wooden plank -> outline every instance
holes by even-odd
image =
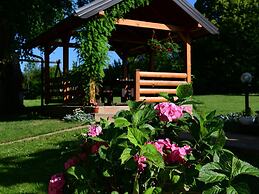
[[[160,72],[149,72],[141,71],[140,73],[140,77],[158,78],[180,78],[185,79],[187,78],[187,74],[185,73],[176,73]]]
[[[165,98],[161,97],[139,97],[141,98],[137,101],[144,101],[145,99],[145,102],[151,102],[149,103],[158,102],[166,102],[167,100]]]
[[[140,88],[139,90],[140,94],[158,94],[162,92],[165,92],[171,94],[176,94],[176,89],[165,89],[149,88]]]
[[[181,84],[188,83],[185,81],[171,81],[155,80],[140,80],[140,86],[177,86]]]
[[[173,31],[177,32],[180,31],[184,31],[184,29],[179,27],[168,24],[157,23],[153,22],[149,22],[137,20],[127,19],[116,19],[118,20],[114,23],[118,25],[119,25],[135,27],[147,28],[161,30],[169,31]]]

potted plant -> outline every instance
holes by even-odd
[[[98,103],[94,100],[92,100],[94,99],[90,100],[90,104],[92,112],[93,113],[98,113],[99,111],[99,107]]]

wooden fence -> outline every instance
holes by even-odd
[[[52,103],[58,102],[66,104],[81,104],[83,100],[85,95],[82,87],[81,85],[75,82],[67,80],[69,79],[64,79],[61,77],[57,78],[51,78],[49,83],[50,83],[49,99],[47,99],[47,102]]]
[[[166,99],[162,97],[159,96],[159,93],[164,92],[171,94],[176,94],[176,87],[181,84],[187,83],[187,74],[185,73],[180,73],[158,72],[149,72],[136,70],[135,84],[135,100],[137,101],[141,101],[145,100],[147,102],[161,102],[166,101]]]

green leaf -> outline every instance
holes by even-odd
[[[232,176],[235,177],[241,174],[251,175],[254,176],[259,177],[259,169],[246,162],[243,161],[235,157],[233,157],[232,162]]]
[[[159,96],[163,97],[170,102],[174,102],[174,96],[165,92],[161,92],[160,94],[159,92]]]
[[[149,124],[143,124],[145,125],[141,125],[140,128],[141,129],[148,129],[152,131],[153,129],[154,131],[154,127]]]
[[[122,153],[120,157],[121,161],[121,164],[123,164],[127,161],[132,157],[131,153],[132,149],[128,148],[125,148]]]
[[[132,112],[133,111],[134,111],[140,108],[144,103],[145,102],[138,102],[129,100],[128,102],[127,100],[127,104]]]
[[[209,183],[213,183],[218,182],[225,180],[228,180],[228,178],[225,174],[217,172],[218,171],[223,171],[219,163],[213,162],[212,162],[203,166],[200,171],[198,179],[199,180],[203,182],[205,182],[205,184]]]
[[[88,194],[89,193],[88,189],[83,186],[79,186],[75,189],[74,194]]]
[[[224,146],[226,141],[226,137],[224,131],[222,129],[218,129],[218,130],[211,133],[209,139],[210,137],[210,144],[213,145],[213,149],[214,151],[219,150],[221,150]]]
[[[214,111],[212,111],[206,115],[206,120],[211,120],[215,117],[216,111],[215,109]]]
[[[219,157],[218,152],[214,152],[213,157],[213,162],[220,162],[220,155]]]
[[[122,117],[119,117],[115,119],[114,124],[115,122],[115,127],[121,128],[130,126],[131,124],[127,119]]]
[[[134,183],[133,192],[133,194],[139,194],[139,188],[138,175],[136,175]]]
[[[104,142],[106,141],[98,137],[88,137],[88,139],[92,139],[93,141],[100,142]]]
[[[173,175],[171,179],[172,183],[175,184],[179,182],[177,181],[179,181],[181,177],[178,175]]]
[[[75,171],[75,166],[71,166],[73,167],[68,168],[66,171],[67,174],[71,175],[77,179],[79,179],[79,178]]]
[[[112,191],[111,194],[118,194],[120,193],[116,191]]]
[[[186,83],[188,84],[181,84],[177,86],[176,91],[176,95],[181,99],[192,96],[193,94],[193,88],[191,83]]]
[[[150,105],[143,107],[145,108],[139,109],[134,113],[132,118],[133,122],[133,126],[138,127],[142,125],[147,123],[147,122],[152,120],[152,119],[156,117],[156,114],[154,109],[152,105],[150,103]]]
[[[146,140],[145,136],[141,131],[136,128],[128,128],[128,132],[127,136],[130,142],[136,146],[140,146],[144,144]]]
[[[145,194],[160,194],[162,191],[163,190],[159,187],[151,187],[147,189],[144,193]]]
[[[103,176],[106,177],[111,177],[110,172],[109,174],[108,170],[106,170],[103,172]]]
[[[160,168],[164,168],[165,164],[164,165],[164,161],[161,154],[158,152],[154,145],[150,144],[147,144],[141,147],[141,155],[144,155],[148,160],[149,161],[157,167]]]
[[[209,189],[202,192],[202,194],[218,194],[222,192],[223,190],[224,189],[217,185],[212,186],[214,187],[209,188]]]
[[[233,186],[236,190],[238,193],[239,194],[250,194],[250,190],[248,184],[247,183],[239,182],[238,184],[234,184]]]
[[[220,162],[219,162],[221,165],[224,171],[229,172],[229,174],[231,173],[232,169],[232,162],[234,155],[231,151],[224,149],[222,149],[223,153],[220,154]]]
[[[235,189],[234,187],[230,186],[226,188],[226,194],[238,194],[238,193]]]
[[[103,160],[107,160],[107,149],[109,149],[105,146],[104,145],[100,146],[100,148],[98,150],[98,151],[100,158],[105,159]]]
[[[68,169],[66,171],[67,174],[70,175],[78,180],[80,180],[84,179],[87,175],[87,174],[84,168],[80,166],[73,166]]]

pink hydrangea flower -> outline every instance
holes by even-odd
[[[193,109],[191,105],[184,105],[180,107],[184,108],[183,109],[183,111],[188,113],[192,115],[192,111]]]
[[[148,165],[145,163],[147,159],[145,156],[139,156],[137,153],[134,157],[134,160],[137,162],[138,170],[141,174],[144,170],[144,168]]]
[[[167,102],[163,102],[158,104],[153,108],[157,111],[157,114],[159,117],[161,121],[166,121],[168,122],[175,121],[182,117],[183,115],[183,108],[180,106],[175,105],[174,103]]]
[[[100,126],[96,125],[91,125],[89,128],[88,136],[94,137],[100,135],[102,132],[102,128]]]
[[[64,167],[66,170],[72,166],[74,166],[78,164],[79,162],[79,158],[78,158],[74,156],[74,157],[71,158],[66,161],[68,162],[65,162]]]
[[[191,153],[192,150],[190,146],[188,145],[186,145],[182,147],[180,147],[176,144],[172,144],[170,140],[171,139],[165,138],[167,139],[160,139],[156,141],[152,142],[148,142],[149,144],[153,144],[156,148],[158,152],[160,152],[166,162],[170,164],[173,163],[185,163],[185,156]]]
[[[191,153],[192,150],[190,146],[188,145],[183,146],[185,147],[178,147],[178,145],[174,144],[172,144],[171,151],[167,156],[166,161],[169,163],[181,163],[181,164],[185,163],[185,157],[186,155]]]
[[[63,194],[63,188],[65,184],[65,178],[63,173],[59,173],[54,175],[53,175],[50,180],[49,183],[48,190],[48,194]]]

